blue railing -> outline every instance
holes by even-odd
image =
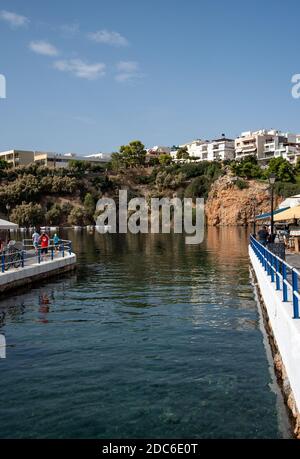
[[[67,254],[72,255],[72,242],[69,240],[60,240],[58,244],[54,244],[52,239],[46,251],[41,248],[42,247],[33,248],[32,240],[23,240],[23,250],[12,250],[14,249],[4,250],[0,255],[1,263],[0,272],[4,273],[10,269],[15,268],[24,268],[24,266],[33,265],[31,264],[37,263],[39,264],[44,261],[57,259],[58,258],[64,258]]]
[[[292,301],[293,305],[293,319],[299,319],[299,302],[300,298],[299,291],[299,282],[300,274],[298,270],[294,268],[274,254],[259,242],[252,236],[250,238],[250,245],[254,252],[270,279],[271,283],[274,283],[276,290],[282,292],[282,301],[285,302]]]

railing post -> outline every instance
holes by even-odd
[[[272,253],[270,256],[271,260],[271,282],[274,283],[275,277],[274,273],[274,269],[272,268],[275,268],[275,257]]]
[[[298,297],[295,293],[295,292],[298,293],[298,275],[297,273],[293,268],[292,273],[292,279],[293,297],[293,305],[294,319],[300,318],[299,317],[299,302]]]
[[[64,243],[62,243],[62,257],[66,256],[65,255],[65,252]]]
[[[270,275],[271,275],[271,259],[270,254],[266,249],[266,253],[267,267],[267,274]]]
[[[69,241],[69,253],[71,256],[72,252],[72,243],[73,242]]]
[[[51,260],[53,260],[54,256],[54,250],[52,246],[51,247]]]
[[[282,268],[283,286],[283,302],[287,302],[288,300],[288,291],[287,286],[285,280],[286,282],[287,276],[286,267],[285,263],[282,263]]]
[[[23,269],[24,267],[24,252],[22,249],[21,254],[21,265]]]
[[[276,290],[280,290],[280,283],[279,270],[280,264],[278,259],[276,256],[275,261],[276,277]]]
[[[41,261],[41,250],[42,249],[38,248],[38,262],[40,265]]]
[[[5,271],[5,254],[2,254],[1,260],[2,272],[3,274]]]

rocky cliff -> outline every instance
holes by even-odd
[[[245,182],[247,187],[243,189],[239,189],[233,177],[227,175],[221,177],[213,184],[205,206],[207,223],[209,225],[216,226],[247,225],[253,223],[253,215],[270,211],[270,196],[267,183],[258,182],[253,180]],[[279,203],[275,202],[275,206]]]

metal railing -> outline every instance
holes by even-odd
[[[300,298],[299,291],[299,282],[300,274],[298,270],[294,268],[274,254],[259,242],[252,236],[250,236],[250,245],[254,252],[270,279],[271,283],[274,283],[276,290],[282,292],[282,301],[285,302],[291,301],[293,305],[293,319],[299,319],[299,302]]]
[[[7,249],[9,250],[4,250],[1,254],[1,272],[5,272],[12,268],[16,268],[24,267],[25,254],[25,250],[17,250]]]
[[[10,248],[3,250],[0,255],[1,263],[0,272],[4,273],[10,269],[15,268],[15,269],[30,265],[37,263],[39,264],[44,261],[49,260],[53,260],[56,258],[62,258],[69,254],[70,256],[72,253],[72,241],[68,240],[61,240],[56,244],[54,244],[53,239],[50,239],[48,247],[43,248],[39,245],[35,248],[31,239],[24,239],[22,248],[21,250]]]

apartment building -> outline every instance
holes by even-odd
[[[25,166],[33,162],[34,160],[34,152],[32,151],[18,150],[12,149],[14,150],[11,150],[0,152],[0,159],[4,160],[14,168],[20,166]]]
[[[288,160],[292,163],[296,163],[297,159],[300,154],[300,142],[297,142],[297,135],[290,133],[282,133],[281,131],[273,130],[260,130],[254,132],[250,131],[244,132],[235,141],[235,159],[237,160],[242,159],[250,155],[255,155],[261,164],[262,165],[267,165],[270,160],[274,157],[282,157]]]
[[[234,159],[235,153],[234,144],[234,140],[222,136],[222,137],[211,141],[198,139],[191,142],[180,145],[180,148],[186,148],[190,156],[197,159],[199,161],[214,161],[219,160]],[[176,160],[176,151],[172,151],[171,154]]]

